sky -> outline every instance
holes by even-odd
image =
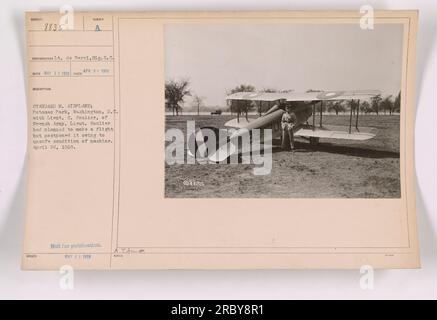
[[[259,90],[267,88],[304,92],[309,89],[318,90],[353,90],[376,89],[381,90],[383,95],[397,95],[401,85],[401,76],[403,28],[401,24],[376,24],[374,30],[361,30],[358,24],[307,24],[273,23],[260,24],[248,23],[207,24],[203,23],[187,23],[183,24],[166,24],[165,29],[165,67],[166,79],[174,79],[189,78],[192,92],[204,98],[205,106],[225,106],[226,93],[231,89],[241,84],[251,84]]]

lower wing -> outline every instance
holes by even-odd
[[[370,139],[376,136],[376,132],[373,128],[365,127],[356,128],[354,127],[349,128],[348,126],[331,126],[315,127],[308,125],[304,125],[295,131],[295,136],[310,137],[326,138],[333,139],[342,139],[357,140],[361,141]]]

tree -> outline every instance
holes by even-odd
[[[255,87],[251,85],[241,84],[230,91],[231,94],[239,92],[255,92]]]
[[[343,101],[339,100],[337,101],[331,101],[327,102],[329,103],[327,107],[329,112],[330,112],[334,111],[338,117],[339,112],[344,112],[345,110],[345,108],[343,104]]]
[[[179,111],[182,109],[181,105],[184,101],[185,97],[191,95],[189,88],[189,79],[183,79],[179,81],[170,80],[165,83],[165,96],[166,102],[165,104],[167,109],[171,109],[174,115],[176,110],[176,115],[179,115]]]
[[[239,123],[240,114],[245,114],[245,117],[247,121],[248,119],[248,110],[254,106],[251,101],[247,100],[231,100],[230,103],[230,111],[232,112],[236,112],[237,114],[237,120]],[[255,87],[251,85],[242,84],[229,91],[231,92],[228,93],[233,94],[239,92],[255,92]]]
[[[200,113],[200,107],[203,106],[204,102],[204,97],[201,97],[197,95],[194,95],[193,98],[193,104],[196,108],[197,106],[197,115],[201,114]]]
[[[393,111],[394,104],[392,99],[392,95],[390,95],[381,100],[380,105],[380,107],[386,114],[388,110],[390,115],[391,115]]]
[[[371,106],[369,102],[367,101],[362,101],[360,104],[360,109],[363,113],[367,114],[371,112],[372,112]]]
[[[371,107],[372,111],[379,115],[380,104],[382,100],[382,98],[380,94],[377,95],[371,98]]]
[[[401,104],[401,92],[399,92],[395,99],[393,103],[393,111],[396,112],[400,112]]]

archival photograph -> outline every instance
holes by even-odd
[[[373,28],[362,28],[359,23],[265,23],[234,22],[230,23],[182,23],[165,25],[165,198],[400,198],[400,133],[401,87],[403,52],[403,26],[399,24],[375,24]]]

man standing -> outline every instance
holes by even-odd
[[[282,132],[282,149],[285,150],[289,150],[293,151],[294,149],[294,134],[293,130],[297,122],[297,120],[296,115],[290,110],[292,109],[290,105],[286,105],[286,111],[283,115],[281,120]]]

